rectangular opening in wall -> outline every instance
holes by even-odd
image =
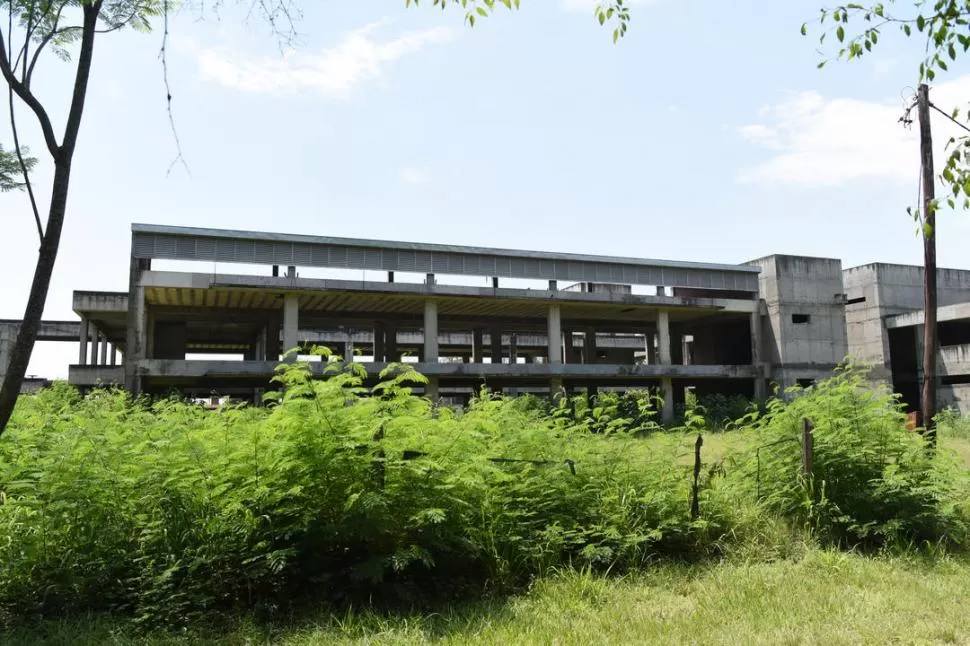
[[[791,318],[793,324],[806,324],[810,323],[810,314],[792,314]]]
[[[816,383],[815,379],[805,378],[801,378],[796,380],[797,386],[803,388],[809,388],[813,387]]]
[[[851,298],[846,301],[846,305],[851,305],[863,303],[866,301],[866,297],[862,296],[864,297]]]

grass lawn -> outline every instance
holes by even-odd
[[[667,565],[643,574],[610,580],[590,575],[570,574],[541,581],[525,596],[427,615],[381,617],[365,612],[340,616],[324,615],[273,629],[244,623],[220,634],[138,637],[125,626],[106,622],[53,623],[30,633],[0,635],[2,644],[218,644],[233,645],[278,644],[294,646],[334,644],[598,644],[691,643],[714,644],[842,644],[935,643],[970,644],[970,623],[966,615],[970,561],[945,559],[933,562],[914,558],[870,558],[849,554],[809,550],[800,559],[767,563],[729,563],[692,567]]]

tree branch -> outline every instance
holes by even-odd
[[[36,64],[42,51],[58,32],[58,27],[64,4],[61,4],[55,17],[51,28],[38,45],[32,57],[26,72],[23,83],[29,90],[33,72]]]
[[[34,113],[42,130],[46,144],[51,155],[56,158],[59,153],[60,147],[57,142],[49,116],[43,106],[27,87],[18,79],[11,67],[7,52],[7,46],[1,29],[0,32],[0,72],[12,90]]]
[[[10,121],[16,155],[24,180],[24,185],[29,196],[29,200],[36,224],[40,242],[43,243],[44,237],[43,227],[28,170],[23,154],[19,139],[19,132],[16,124],[14,94],[12,87],[8,85],[8,97],[10,113]],[[8,14],[8,34],[12,34],[13,10],[10,4]],[[12,53],[9,48],[7,52],[8,60]],[[8,47],[12,47],[12,40]],[[26,52],[26,43],[23,51]]]
[[[176,148],[176,156],[170,164],[166,174],[170,174],[176,164],[180,163],[191,177],[191,172],[184,157],[172,109],[172,93],[168,74],[167,55],[167,49],[169,33],[169,0],[163,0],[163,33],[159,56],[161,61],[163,74],[163,81],[166,93],[166,107],[171,130]]]

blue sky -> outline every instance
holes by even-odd
[[[100,40],[74,171],[67,224],[45,317],[71,319],[71,290],[127,290],[129,227],[132,221],[719,262],[739,262],[776,252],[841,258],[845,267],[871,262],[920,263],[922,246],[904,210],[917,199],[918,154],[915,134],[897,124],[904,98],[915,84],[919,44],[886,34],[872,59],[818,69],[817,40],[799,36],[801,23],[818,15],[813,1],[704,3],[657,0],[635,2],[629,35],[615,47],[585,0],[523,0],[520,12],[500,12],[469,30],[458,11],[404,7],[404,0],[357,2],[306,2],[299,44],[285,54],[263,25],[226,10],[217,21],[185,13],[172,20],[168,62],[176,124],[189,171],[179,166],[166,173],[175,151],[167,116],[158,54],[161,34],[111,33]],[[5,228],[0,243],[0,266],[4,279],[0,318],[21,318],[36,252],[36,233],[23,194],[0,195]],[[943,266],[970,268],[970,256],[962,252],[970,232],[966,213],[942,217],[938,259]],[[38,70],[35,84],[59,124],[66,111],[70,68],[51,58]],[[77,348],[39,344],[29,372],[62,377]],[[952,106],[970,97],[970,79],[963,64],[936,81],[935,102]],[[26,141],[41,151],[40,134],[25,126]],[[45,191],[48,169],[40,169],[37,181]],[[940,144],[949,131],[939,123]]]

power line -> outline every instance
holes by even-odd
[[[944,116],[953,123],[969,133],[970,131],[970,127],[967,126],[959,122],[949,114],[944,111],[931,102],[930,101],[929,106]]]

